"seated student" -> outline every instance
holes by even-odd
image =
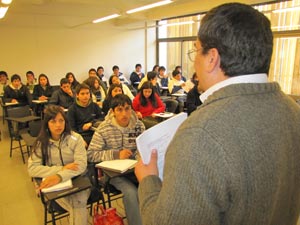
[[[28,71],[27,70],[26,75],[27,80],[26,85],[28,88],[30,93],[32,94],[34,89],[34,87],[37,83],[36,84],[36,79],[34,73],[32,71]]]
[[[8,81],[8,76],[6,72],[4,71],[0,71],[0,95],[4,95],[4,91],[6,86],[7,86],[9,82]]]
[[[184,90],[183,87],[185,87],[185,83],[182,79],[181,81],[181,74],[178,70],[174,70],[172,73],[173,78],[168,84],[168,89],[171,95],[172,94],[184,94]],[[178,108],[179,112],[183,112],[184,104],[185,100],[186,102],[186,97],[184,96],[180,96],[178,97],[174,97],[178,102]]]
[[[49,101],[49,105],[50,104],[58,105],[65,109],[68,109],[75,101],[76,96],[75,92],[71,89],[71,86],[67,78],[62,78],[60,81],[60,89],[54,91]]]
[[[157,65],[154,65],[152,71],[157,73],[158,75],[159,71],[159,65],[155,64]]]
[[[166,69],[164,66],[160,66],[158,71],[159,71],[158,75],[158,79],[157,81],[159,85],[162,90],[161,89],[161,94],[164,96],[168,95],[168,87],[169,79],[167,74],[165,73]]]
[[[87,165],[87,160],[86,151],[82,137],[78,134],[71,131],[68,121],[64,112],[59,106],[51,105],[46,108],[41,130],[28,161],[28,172],[31,177],[36,177],[45,178],[38,189],[49,187],[82,174],[85,172]],[[69,212],[69,225],[88,225],[88,217],[86,207],[87,200],[89,196],[89,189],[57,200],[56,201],[59,205]]]
[[[77,90],[76,89],[77,85],[79,85],[79,83],[76,79],[73,73],[72,72],[68,72],[65,77],[67,78],[70,84],[73,91]]]
[[[130,84],[130,83],[123,73],[119,71],[119,67],[116,65],[115,64],[112,68],[113,74],[110,76],[116,75],[119,79],[122,84],[128,84],[126,85]]]
[[[131,101],[127,95],[119,94],[113,98],[111,105],[111,109],[105,119],[96,130],[87,151],[88,161],[97,162],[109,160],[135,158],[137,149],[135,140],[145,129],[143,124],[137,117],[134,111],[132,110]],[[110,181],[110,183],[124,194],[123,201],[125,208],[127,219],[129,225],[140,225],[142,224],[140,216],[136,184],[132,182],[132,178],[135,178],[134,174],[130,174],[132,175],[131,179],[125,176],[114,177]]]
[[[142,68],[141,64],[136,64],[135,67],[135,71],[132,72],[130,76],[130,80],[133,87],[137,90],[138,88],[138,86],[141,81],[145,76],[143,72],[142,74],[141,68]]]
[[[20,103],[17,105],[31,105],[32,103],[32,96],[29,91],[29,90],[26,86],[21,83],[21,78],[19,75],[15,74],[11,77],[11,84],[7,86],[6,87],[4,91],[4,102],[7,103],[11,102],[12,103]]]
[[[86,146],[88,146],[92,138],[94,132],[91,128],[97,124],[97,122],[102,121],[104,118],[100,107],[95,103],[91,101],[91,94],[89,86],[83,83],[76,86],[76,92],[77,100],[69,108],[67,115],[70,125],[72,130],[80,134],[86,142]]]
[[[178,102],[174,99],[168,96],[161,96],[160,86],[159,85],[157,81],[158,80],[156,72],[151,71],[147,73],[147,80],[151,82],[153,86],[155,91],[160,97],[163,102],[166,106],[166,111],[169,112],[175,113],[176,110],[178,106]]]
[[[142,121],[147,129],[153,126],[159,122],[156,118],[155,113],[161,113],[165,111],[165,106],[159,96],[154,89],[153,85],[150,81],[146,81],[142,86],[139,92],[134,99],[132,103],[133,108],[135,111],[139,119],[142,119]]]
[[[105,115],[107,115],[110,108],[110,105],[112,100],[115,96],[119,94],[123,94],[122,84],[111,84],[107,94],[105,100],[103,101],[102,110]]]
[[[193,111],[194,111],[198,108],[197,107],[201,105],[202,103],[200,99],[200,91],[197,82],[196,83],[193,88],[189,91],[187,95],[186,102],[187,112],[189,116]]]
[[[43,101],[44,100],[48,100],[51,96],[53,92],[53,89],[49,82],[49,81],[48,77],[44,74],[40,74],[38,78],[38,84],[34,86],[33,93],[33,99],[35,100],[39,100]],[[39,115],[40,115],[44,108],[44,104],[36,104],[34,108],[36,114]]]
[[[108,80],[104,74],[104,70],[103,66],[99,66],[97,69],[97,77],[102,81],[104,81],[102,82],[106,85],[105,86],[107,90],[107,84]]]
[[[97,103],[99,106],[100,107],[102,108],[103,102],[106,97],[106,94],[107,90],[105,84],[97,77],[89,77],[88,79],[83,82],[85,83],[89,86],[91,90],[92,98],[93,102]]]
[[[109,85],[116,84],[120,84],[122,85],[122,89],[125,95],[127,95],[132,101],[134,97],[132,93],[126,84],[122,83],[117,75],[112,75],[109,80]]]
[[[187,80],[182,74],[182,67],[178,65],[177,65],[174,70],[176,70],[180,72],[181,76],[181,81],[182,79],[185,83]]]

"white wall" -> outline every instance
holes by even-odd
[[[35,74],[37,78],[40,73],[45,73],[49,77],[51,84],[58,84],[60,79],[69,71],[73,72],[80,82],[86,78],[90,68],[96,68],[101,65],[105,68],[105,75],[112,75],[112,65],[118,65],[121,71],[127,76],[133,71],[136,63],[141,63],[143,67],[143,71],[151,70],[155,62],[155,28],[147,29],[146,33],[144,29],[134,30],[127,30],[123,28],[116,28],[108,24],[104,24],[98,29],[91,30],[83,29],[52,29],[30,28],[15,28],[0,27],[0,70],[5,70],[10,76],[16,73],[20,75],[25,83],[25,71],[32,70]],[[148,68],[144,67],[148,64]]]

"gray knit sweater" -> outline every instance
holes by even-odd
[[[124,149],[128,149],[134,152],[136,151],[136,137],[140,135],[145,129],[145,127],[141,121],[137,117],[133,109],[132,112],[129,124],[127,127],[120,127],[115,120],[113,112],[109,110],[109,114],[105,118],[105,119],[99,126],[95,132],[92,139],[87,151],[88,161],[93,162],[98,162],[102,161],[118,159],[119,157],[119,151]]]
[[[155,176],[149,176],[143,179],[139,187],[139,196],[143,225],[190,225],[195,224],[206,225],[295,225],[299,215],[300,201],[300,107],[284,94],[277,83],[268,83],[266,84],[233,84],[218,90],[207,99],[201,107],[197,110],[183,123],[170,144],[165,158],[164,179],[163,183]]]

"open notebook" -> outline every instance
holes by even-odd
[[[44,193],[54,192],[57,191],[64,190],[70,188],[74,187],[73,186],[72,181],[70,178],[69,180],[62,182],[59,183],[53,186],[47,188],[43,188],[41,191]]]
[[[113,171],[121,173],[123,173],[132,168],[134,168],[134,167],[137,162],[137,160],[127,159],[117,159],[115,160],[103,161],[103,162],[96,164],[96,168],[97,167]]]

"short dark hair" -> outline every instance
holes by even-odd
[[[104,70],[103,66],[99,66],[97,69],[97,71],[100,69]]]
[[[0,75],[3,75],[7,77],[8,79],[8,76],[6,72],[4,71],[0,71]]]
[[[273,37],[269,19],[251,6],[239,3],[229,3],[218,6],[212,9],[203,17],[198,34],[198,38],[200,41],[203,49],[201,54],[206,54],[211,49],[215,47],[218,51],[221,59],[220,66],[226,76],[234,76],[258,73],[268,73],[272,54],[273,44]]]
[[[98,73],[97,72],[94,68],[90,68],[92,69],[89,69],[89,73],[92,72]]]
[[[143,67],[142,66],[141,64],[137,64],[136,63],[135,68],[139,67]]]
[[[164,66],[160,66],[158,71],[164,70],[165,72],[166,70],[166,68]]]
[[[119,67],[116,65],[115,64],[112,68],[113,72],[116,68],[117,69],[119,70]]]
[[[31,76],[32,74],[34,78],[34,74],[33,71],[27,71],[26,73],[26,77],[30,74]]]
[[[156,76],[157,78],[157,73],[154,71],[150,71],[148,72],[147,73],[147,80],[149,81],[153,80]]]
[[[130,99],[127,95],[123,94],[119,94],[117,95],[113,98],[112,98],[110,106],[110,108],[114,110],[117,106],[124,106],[126,103],[132,107],[132,103]]]
[[[175,69],[172,73],[173,78],[174,77],[179,74],[181,74],[180,71],[176,70]]]
[[[16,74],[14,74],[13,76],[12,74],[11,81],[12,82],[15,80],[20,80],[21,82],[21,79],[20,75]]]
[[[78,93],[79,95],[79,92],[83,89],[89,89],[87,90],[91,91],[90,86],[88,84],[84,83],[81,83],[77,85],[75,89],[77,95]]]
[[[66,78],[62,78],[60,81],[60,86],[62,86],[64,84],[70,83],[68,82],[70,81]]]

